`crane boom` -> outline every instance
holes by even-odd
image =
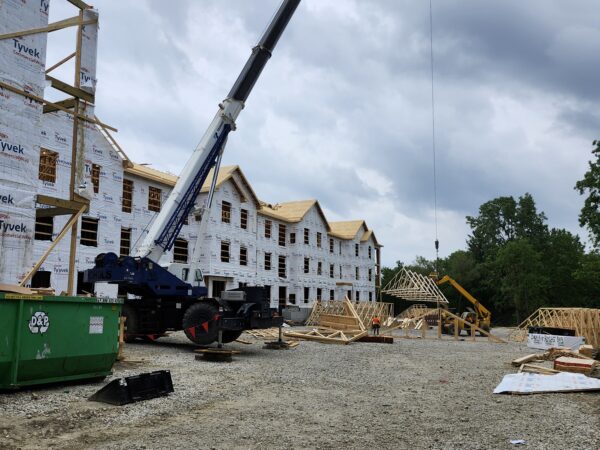
[[[226,98],[220,105],[216,114],[197,147],[184,167],[176,184],[161,210],[156,217],[136,254],[139,257],[145,257],[158,262],[163,254],[171,249],[187,217],[191,211],[198,195],[211,169],[215,166],[230,131],[235,130],[235,122],[256,82],[272,53],[275,46],[301,0],[284,0],[258,44],[254,47],[250,56]],[[208,216],[205,211],[202,221]]]
[[[491,312],[476,299],[465,289],[455,280],[451,276],[446,275],[436,282],[437,286],[447,282],[448,282],[464,297],[473,304],[477,314],[480,318],[489,322],[491,319]]]

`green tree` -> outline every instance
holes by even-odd
[[[435,260],[429,260],[422,256],[417,256],[412,264],[406,266],[406,268],[410,270],[418,273],[425,276],[428,276],[436,272],[436,264]]]
[[[544,274],[544,270],[541,253],[536,250],[532,244],[525,239],[510,241],[498,251],[494,264],[495,269],[500,276],[500,291],[507,301],[503,306],[507,308],[513,306],[517,323],[519,323],[533,311],[546,303],[546,294],[548,287],[548,279]]]
[[[580,269],[584,255],[584,247],[578,236],[574,235],[568,231],[563,229],[552,229],[549,233],[541,252],[543,257],[544,274],[549,278],[550,288],[548,292],[548,303],[544,306],[570,306],[577,301],[580,295],[580,286],[574,274]]]
[[[547,233],[546,216],[542,211],[538,213],[532,196],[527,192],[517,201],[512,197],[500,197],[482,204],[479,209],[479,215],[475,217],[467,216],[466,220],[472,230],[472,234],[468,238],[467,242],[469,250],[478,262],[483,262],[489,259],[493,259],[500,248],[512,241],[518,239],[527,239],[532,243],[537,244],[542,243]]]
[[[574,276],[575,280],[578,284],[579,290],[579,295],[576,302],[571,306],[582,306],[594,308],[600,308],[600,252],[592,252],[582,256],[580,267],[575,271]]]
[[[595,160],[588,162],[588,171],[584,174],[584,178],[576,183],[575,188],[581,195],[587,195],[582,209],[579,215],[579,225],[588,229],[590,238],[593,244],[597,249],[600,248],[600,139],[592,143],[597,147],[591,152]]]

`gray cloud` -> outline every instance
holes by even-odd
[[[224,163],[240,164],[261,198],[271,202],[318,197],[331,220],[365,218],[384,245],[384,262],[411,261],[418,254],[432,258],[434,241],[429,60],[429,2],[386,0],[304,0],[256,86],[228,144]],[[600,60],[600,11],[595,1],[447,1],[434,1],[434,36],[439,226],[443,255],[464,246],[467,230],[463,216],[476,214],[478,205],[499,195],[520,195],[530,191],[553,225],[580,232],[576,219],[582,201],[571,188],[586,169],[593,139],[597,139]],[[96,0],[101,17],[98,75],[98,115],[121,130],[117,137],[133,159],[177,173],[197,143],[277,6],[280,0],[120,1]],[[51,53],[56,60],[65,55],[65,49]]]

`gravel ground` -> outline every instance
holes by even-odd
[[[525,439],[527,447],[538,449],[600,449],[600,393],[549,394],[524,396],[493,395],[492,391],[504,374],[515,372],[509,361],[532,351],[521,344],[494,344],[480,338],[475,342],[464,342],[412,339],[396,339],[394,344],[354,344],[343,346],[304,342],[294,349],[285,351],[262,350],[262,341],[245,336],[254,345],[232,344],[231,348],[243,351],[231,364],[196,361],[184,336],[177,333],[154,344],[127,345],[126,356],[132,361],[115,364],[114,378],[155,370],[170,369],[176,391],[171,396],[120,407],[90,402],[85,399],[107,382],[64,385],[0,393],[0,449],[78,448],[153,449],[172,448],[318,448],[471,449],[512,448],[509,439]],[[507,330],[497,329],[495,333],[506,334]]]

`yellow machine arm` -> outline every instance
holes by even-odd
[[[446,275],[439,280],[435,282],[438,285],[448,282],[464,297],[472,303],[476,312],[481,319],[485,321],[491,321],[491,312],[486,308],[466,290],[455,280],[447,275]]]

